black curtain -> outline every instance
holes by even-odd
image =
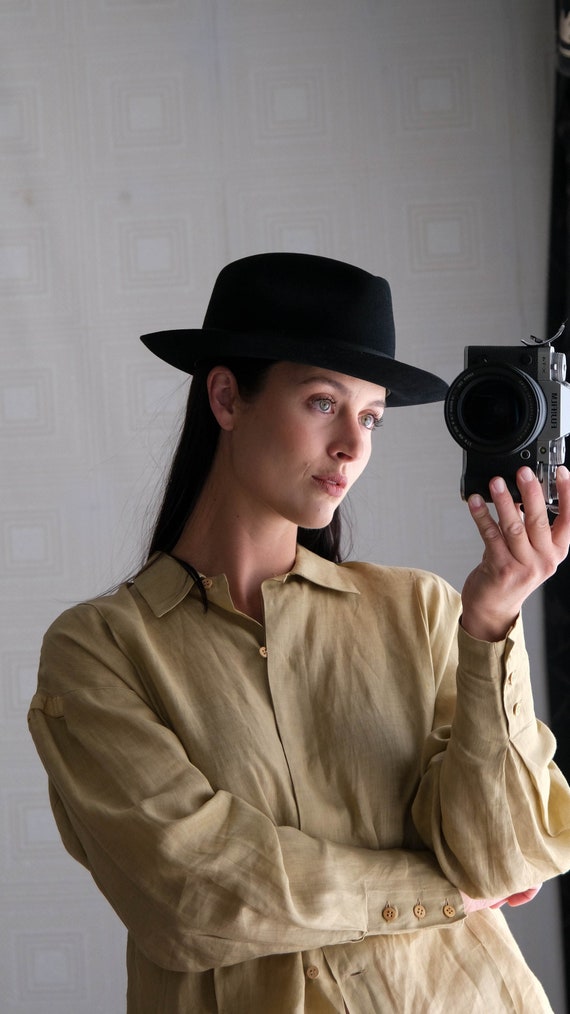
[[[553,335],[562,322],[568,319],[566,330],[556,344],[557,350],[566,353],[570,372],[570,251],[570,0],[555,3],[556,35],[558,45],[553,140],[550,235],[548,278],[547,333]],[[556,761],[570,781],[570,563],[567,559],[560,567],[555,576],[547,582],[543,590],[546,657],[550,710],[550,724],[558,742]],[[562,902],[567,1010],[570,1006],[570,873],[559,879]],[[566,465],[570,463],[570,438],[567,439]]]

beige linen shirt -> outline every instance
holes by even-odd
[[[87,868],[128,929],[129,1014],[326,1014],[419,1014],[453,1010],[537,1012],[551,1010],[541,987],[526,966],[500,912],[487,910],[465,917],[458,888],[474,897],[500,897],[528,888],[570,867],[570,789],[553,763],[553,735],[534,717],[527,658],[519,622],[501,645],[476,641],[458,627],[460,597],[441,580],[424,572],[354,563],[336,566],[300,548],[293,572],[263,583],[264,625],[234,610],[225,577],[204,578],[209,604],[206,613],[194,581],[174,558],[158,554],[138,576],[115,593],[70,609],[55,622],[44,639],[37,692],[29,710],[30,729],[49,776],[52,806],[66,847]]]

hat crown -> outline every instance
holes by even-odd
[[[215,283],[204,321],[204,328],[248,334],[278,334],[318,341],[342,341],[344,345],[367,348],[383,356],[393,358],[395,353],[395,334],[390,289],[387,281],[360,268],[339,261],[310,254],[290,253],[269,253],[255,255],[232,262],[222,269]]]

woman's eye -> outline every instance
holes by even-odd
[[[373,430],[378,428],[382,426],[383,422],[383,418],[381,416],[377,416],[372,413],[368,413],[362,417],[362,422],[365,428],[369,430]]]
[[[322,412],[327,414],[331,412],[334,402],[331,398],[317,398],[315,401],[317,408]]]

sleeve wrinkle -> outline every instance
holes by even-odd
[[[460,653],[457,674],[457,704],[447,729],[435,728],[426,741],[422,779],[413,806],[414,821],[424,843],[434,851],[446,876],[472,897],[506,896],[564,872],[570,867],[570,788],[552,761],[551,732],[535,719],[528,664],[519,618],[501,651],[460,633]],[[560,829],[557,840],[550,833],[552,825]]]

